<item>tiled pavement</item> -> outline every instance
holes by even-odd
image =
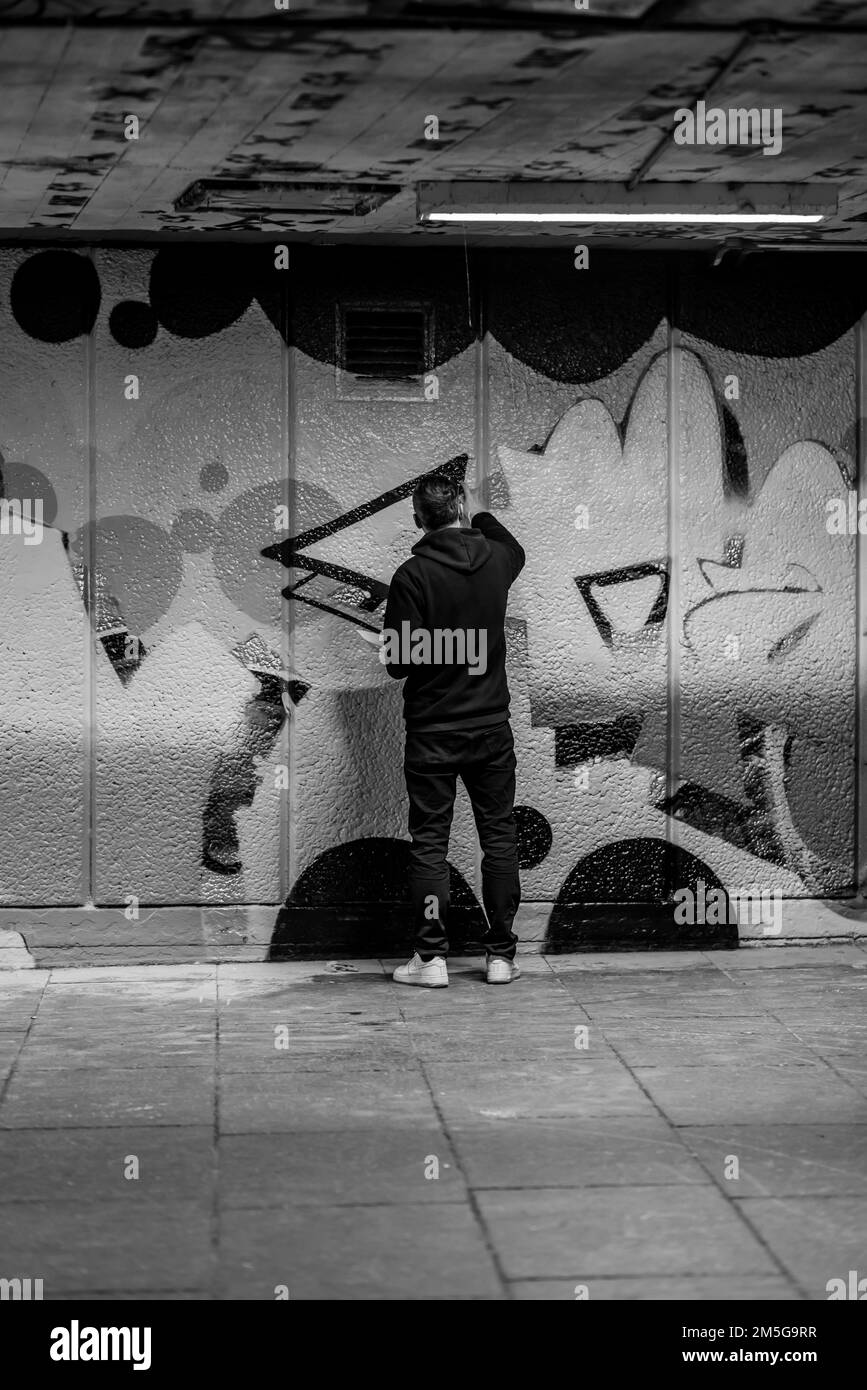
[[[507,989],[485,986],[476,960],[453,961],[447,992],[393,986],[386,961],[146,967],[3,972],[0,980],[0,1278],[43,1278],[45,1297],[273,1299],[283,1285],[291,1299],[573,1299],[584,1284],[591,1299],[825,1299],[828,1279],[867,1269],[867,950],[855,945],[648,955],[522,956],[523,979]]]

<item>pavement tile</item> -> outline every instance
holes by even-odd
[[[213,1068],[187,1067],[112,1069],[101,1070],[85,1068],[51,1069],[30,1068],[19,1062],[0,1107],[0,1128],[52,1128],[72,1126],[87,1128],[136,1124],[207,1124],[213,1120],[215,1079]]]
[[[367,999],[333,1001],[285,996],[277,999],[244,1000],[240,997],[221,1002],[219,1015],[221,1035],[249,1031],[267,1026],[270,1030],[277,1025],[317,1028],[331,1028],[342,1021],[361,1027],[375,1024],[399,1022],[401,1016],[397,1011],[377,1006],[377,1002]]]
[[[825,1126],[757,1123],[680,1129],[678,1133],[685,1143],[726,1186],[732,1197],[755,1196],[860,1195],[864,1188],[864,1176],[867,1171],[867,1125],[830,1124]],[[725,1177],[729,1155],[738,1158],[738,1179]]]
[[[737,1204],[753,1228],[757,1230],[787,1270],[801,1285],[810,1299],[829,1299],[828,1280],[841,1277],[848,1285],[849,1271],[855,1271],[859,1280],[867,1277],[867,1260],[865,1254],[867,1223],[867,1195],[821,1197],[743,1198]],[[860,1297],[867,1292],[866,1283]]]
[[[510,1283],[511,1296],[520,1301],[545,1301],[576,1300],[579,1296],[594,1301],[798,1301],[800,1296],[793,1285],[782,1277],[755,1275],[728,1275],[724,1276],[688,1276],[673,1278],[655,1276],[594,1278],[580,1285],[572,1279],[515,1281]]]
[[[505,1295],[471,1209],[463,1204],[443,1204],[433,1213],[429,1202],[416,1206],[290,1207],[274,1212],[229,1211],[222,1214],[220,1237],[220,1296],[224,1298],[274,1300],[277,1285],[287,1285],[290,1300],[495,1300]]]
[[[140,1039],[150,1042],[163,1036],[185,1040],[200,1038],[213,1038],[216,1032],[215,1013],[195,1015],[186,1019],[179,1010],[154,1010],[137,1013],[122,1011],[112,1013],[95,1009],[58,1018],[40,1014],[29,1031],[30,1040],[44,1042],[89,1039],[118,1043],[135,1042]]]
[[[0,1204],[30,1201],[92,1203],[115,1200],[125,1202],[131,1208],[165,1201],[208,1200],[212,1187],[214,1160],[213,1126],[164,1126],[138,1127],[130,1125],[92,1129],[0,1129]],[[129,1158],[138,1159],[138,1178],[124,1176],[133,1170]]]
[[[555,1070],[543,1063],[512,1066],[511,1062],[486,1069],[468,1064],[429,1064],[426,1069],[437,1102],[451,1124],[481,1118],[493,1120],[566,1116],[576,1118],[630,1114],[655,1115],[655,1109],[625,1068],[605,1062],[597,1062],[574,1050],[570,1062]]]
[[[563,1276],[587,1281],[598,1275],[763,1274],[777,1274],[776,1266],[715,1188],[681,1184],[677,1186],[626,1186],[561,1190],[480,1192],[476,1195],[482,1215],[508,1278]]]
[[[98,1206],[65,1202],[29,1202],[0,1205],[0,1245],[4,1267],[19,1277],[43,1278],[45,1297],[64,1291],[183,1287],[207,1287],[210,1275],[211,1240],[209,1203],[199,1202],[159,1202],[152,1205],[112,1200]]]
[[[8,1071],[20,1053],[23,1044],[24,1034],[15,1032],[0,1034],[0,1071]]]
[[[4,1033],[22,1035],[32,1026],[37,1015],[39,999],[38,994],[23,994],[16,998],[8,995],[0,998],[0,1021]]]
[[[722,969],[728,971],[768,971],[773,972],[795,968],[812,967],[826,968],[840,966],[849,966],[856,969],[864,969],[867,965],[863,951],[851,944],[816,946],[764,946],[733,951],[706,953]]]
[[[605,999],[594,1000],[581,997],[579,1001],[591,1020],[605,1027],[609,1022],[630,1019],[635,1021],[684,1019],[695,1020],[719,1018],[752,1020],[767,1017],[770,1011],[754,993],[741,991],[731,997],[719,992],[683,991],[669,997],[649,991],[638,998],[625,993]]]
[[[867,973],[863,954],[859,952],[850,959],[842,960],[837,957],[818,953],[810,960],[791,961],[774,969],[770,968],[746,970],[733,968],[728,973],[738,976],[745,987],[757,989],[834,988],[867,991]]]
[[[416,1069],[417,1064],[408,1030],[397,1021],[389,1021],[384,1027],[318,1032],[311,1029],[295,1029],[287,1034],[276,1033],[272,1027],[257,1028],[251,1033],[220,1034],[220,1069],[223,1074],[267,1070],[332,1072],[335,1068],[369,1066],[375,1069]]]
[[[43,994],[41,1009],[71,1009],[89,1007],[113,1009],[179,1006],[190,1008],[197,1004],[206,1005],[215,1001],[217,989],[215,973],[185,975],[175,966],[173,973],[152,977],[146,968],[121,968],[115,978],[108,980],[101,978],[57,984],[52,972],[52,982]],[[106,973],[98,970],[99,977]]]
[[[790,1030],[794,1032],[795,1036],[819,1055],[847,1055],[853,1058],[867,1057],[867,1021],[824,1019],[820,1021],[799,1022],[791,1025]]]
[[[216,1040],[213,1032],[190,1031],[174,1028],[143,1033],[137,1030],[101,1031],[57,1030],[46,1024],[35,1026],[21,1052],[21,1059],[28,1069],[50,1070],[76,1068],[117,1069],[199,1065],[208,1066],[214,1064]]]
[[[154,1290],[109,1290],[75,1289],[71,1291],[51,1292],[45,1290],[44,1301],[72,1301],[76,1302],[105,1301],[173,1301],[210,1301],[212,1296],[208,1288],[195,1290],[165,1288]]]
[[[759,1018],[733,1021],[722,1019],[699,1020],[674,1018],[664,1023],[656,1019],[637,1024],[627,1020],[611,1021],[600,1027],[605,1040],[627,1065],[637,1067],[669,1067],[766,1066],[821,1066],[820,1056],[809,1044],[784,1025],[770,1018]]]
[[[241,980],[260,981],[273,984],[276,979],[290,983],[298,983],[309,979],[332,978],[350,978],[354,975],[372,975],[377,977],[385,975],[381,960],[373,958],[362,958],[330,961],[317,960],[305,961],[291,961],[222,963],[217,966],[218,978],[221,984],[227,981]]]
[[[545,959],[554,973],[567,972],[637,974],[692,971],[696,969],[708,970],[712,962],[709,953],[699,951],[619,952],[592,951],[546,955]],[[737,952],[718,952],[713,954],[722,958]]]
[[[460,1123],[451,1132],[471,1188],[583,1187],[646,1184],[705,1183],[711,1180],[671,1128],[659,1117],[625,1116],[617,1118],[501,1120],[494,1124]]]
[[[528,1037],[507,1033],[502,1035],[467,1033],[452,1038],[438,1037],[434,1034],[423,1036],[413,1033],[413,1045],[416,1056],[425,1064],[474,1064],[488,1069],[507,1060],[510,1066],[517,1064],[528,1065],[539,1063],[551,1068],[570,1065],[573,1046],[573,1032],[560,1029],[551,1037],[534,1033]],[[612,1061],[616,1061],[613,1053],[606,1052]]]
[[[455,1157],[440,1127],[407,1122],[402,1125],[394,1122],[363,1128],[299,1131],[288,1134],[223,1134],[219,1144],[219,1203],[226,1208],[254,1208],[305,1205],[437,1203],[466,1200],[466,1186]]]
[[[316,1003],[299,1005],[296,1000],[285,1000],[273,1005],[267,1002],[262,1009],[242,1002],[220,1009],[220,1037],[273,1035],[278,1027],[299,1036],[362,1035],[365,1030],[385,1030],[394,1034],[406,1032],[406,1023],[398,1013],[363,1006],[365,1001],[346,1001],[346,1007],[319,1007]]]
[[[820,1004],[832,998],[836,1001],[863,1005],[867,999],[867,972],[849,967],[805,967],[784,970],[740,972],[732,977],[746,990],[758,997],[800,1000],[806,1002],[811,1000]]]
[[[635,1067],[635,1074],[671,1123],[677,1125],[716,1125],[730,1123],[861,1123],[867,1121],[867,1099],[825,1067],[755,1065],[739,1067]]]
[[[806,1033],[813,1029],[832,1028],[843,1030],[857,1030],[863,1027],[865,1022],[865,1005],[859,997],[853,998],[838,994],[823,1001],[819,995],[814,996],[804,993],[785,1000],[778,1000],[768,1006],[766,1013],[774,1017],[799,1034]]]
[[[14,996],[25,992],[38,993],[48,984],[51,976],[51,971],[46,969],[15,969],[0,971],[0,1002],[7,996]]]
[[[702,988],[658,988],[651,979],[639,988],[633,986],[633,977],[628,975],[616,981],[591,978],[590,983],[597,988],[582,987],[572,977],[564,976],[564,984],[576,1003],[594,1020],[603,1024],[607,1021],[629,1019],[636,1021],[650,1019],[753,1018],[766,1015],[768,1011],[758,993],[737,984]],[[668,978],[669,985],[683,978],[672,974]]]
[[[800,1020],[808,1021],[817,1008],[825,1018],[830,1013],[842,1022],[861,1022],[867,1015],[867,996],[861,991],[845,989],[840,990],[800,987],[785,989],[781,987],[770,991],[751,987],[749,991],[765,1014],[777,1018],[788,1026],[797,1025]]]
[[[418,1070],[340,1067],[340,1072],[330,1071],[326,1082],[318,1072],[267,1070],[222,1075],[220,1089],[220,1130],[222,1134],[260,1132],[290,1133],[297,1131],[367,1128],[391,1122],[435,1125],[435,1113],[428,1088]]]
[[[76,986],[82,984],[109,985],[115,984],[126,985],[138,982],[148,985],[168,980],[183,982],[215,979],[218,966],[214,963],[177,963],[161,965],[65,967],[51,970],[51,987],[62,986]]]
[[[682,993],[693,994],[698,993],[736,997],[746,987],[738,980],[730,979],[716,967],[702,962],[685,969],[656,969],[655,960],[643,956],[644,968],[634,962],[628,969],[614,964],[611,969],[559,966],[555,973],[560,983],[579,997],[599,1002],[612,998],[628,997],[638,999],[648,996],[663,998],[678,998]]]

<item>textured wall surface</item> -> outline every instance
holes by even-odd
[[[399,898],[406,809],[402,784],[400,697],[362,632],[377,623],[389,578],[416,539],[406,483],[444,464],[488,476],[493,504],[529,556],[510,603],[509,643],[525,900],[548,905],[553,929],[568,939],[570,912],[589,902],[660,902],[685,881],[843,897],[856,889],[856,537],[828,534],[826,503],[854,486],[858,435],[857,341],[865,302],[848,265],[829,258],[756,257],[714,270],[706,259],[595,252],[590,271],[575,270],[570,253],[379,252],[293,249],[290,271],[276,270],[270,248],[0,250],[0,448],[5,499],[42,498],[47,529],[40,546],[0,534],[0,581],[4,604],[0,674],[0,902],[8,904],[288,903],[334,916],[378,897]],[[404,399],[338,372],[338,308],[350,303],[429,306],[434,399]],[[466,907],[477,913],[478,861],[469,806],[459,795],[450,859]],[[287,540],[283,564],[260,553]]]

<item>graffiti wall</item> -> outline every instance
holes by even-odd
[[[791,897],[852,895],[856,886],[856,534],[829,521],[829,502],[849,503],[858,446],[858,330],[865,305],[844,259],[754,255],[713,268],[710,258],[594,252],[589,269],[577,270],[570,252],[414,252],[291,247],[286,267],[270,246],[0,250],[0,444],[3,498],[0,557],[4,611],[0,673],[0,901],[5,905],[274,903],[277,944],[367,931],[373,913],[401,936],[406,803],[402,785],[400,691],[379,666],[374,644],[391,575],[416,539],[409,498],[414,479],[434,469],[486,477],[492,506],[523,543],[528,559],[510,603],[509,644],[524,896],[555,942],[573,939],[591,904],[665,904],[682,884],[761,885]],[[468,801],[459,794],[450,860],[469,940],[480,925],[478,856]],[[377,369],[420,325],[421,367]],[[40,514],[45,529],[28,535],[26,519]]]

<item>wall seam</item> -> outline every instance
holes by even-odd
[[[83,856],[86,882],[85,904],[91,908],[95,903],[96,880],[96,737],[97,729],[95,656],[93,635],[96,594],[96,548],[97,481],[96,472],[97,455],[96,394],[96,338],[97,324],[95,320],[85,337],[86,449],[85,509],[86,515],[82,561],[84,565],[85,601],[85,783],[84,807],[85,821]],[[88,248],[87,254],[99,276],[99,254],[94,248]]]
[[[670,807],[680,781],[681,765],[681,651],[680,641],[681,603],[680,484],[680,406],[681,334],[676,322],[679,316],[679,272],[677,266],[669,266],[667,277],[668,320],[667,427],[668,452],[667,467],[667,533],[669,576],[667,615],[666,770],[666,803]],[[666,813],[666,837],[669,847],[668,856],[669,882],[665,885],[669,894],[675,886],[671,880],[675,849],[679,843],[679,824],[669,809]]]
[[[865,730],[865,702],[863,685],[867,656],[865,649],[864,614],[867,609],[867,565],[864,560],[867,541],[860,528],[861,502],[865,495],[865,417],[867,407],[867,314],[860,319],[855,329],[856,408],[855,431],[855,487],[857,495],[859,524],[855,548],[855,620],[856,624],[855,677],[855,801],[854,852],[855,857],[854,874],[856,893],[860,900],[863,896],[862,877],[867,856],[867,777],[864,764]]]
[[[475,384],[475,430],[474,447],[475,459],[473,485],[478,488],[486,485],[489,479],[489,363],[486,329],[487,317],[486,288],[486,275],[480,271],[476,276],[476,287],[471,301],[476,323]],[[481,845],[475,835],[475,863],[476,895],[482,900]],[[467,273],[470,274],[470,258],[465,248],[467,259]],[[491,499],[483,494],[483,500],[489,504]],[[478,262],[473,255],[473,271]]]
[[[294,456],[295,438],[295,351],[290,341],[290,269],[283,277],[281,300],[281,368],[283,481],[290,536],[297,534],[297,462]],[[281,902],[285,902],[296,876],[297,840],[296,809],[297,805],[296,766],[296,722],[289,710],[294,707],[288,698],[285,741],[288,788],[280,798],[280,861],[278,884]],[[290,677],[296,677],[295,660],[294,610],[291,601],[281,598],[281,615],[285,613],[283,643],[286,659],[285,667]],[[285,581],[280,578],[281,589]],[[287,570],[285,582],[289,582]]]

